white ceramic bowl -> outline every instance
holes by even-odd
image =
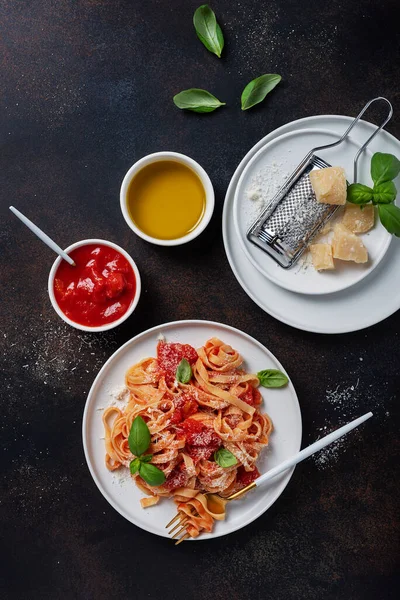
[[[138,303],[141,292],[141,280],[139,272],[135,262],[127,252],[119,246],[111,242],[100,239],[87,239],[75,243],[66,248],[64,252],[68,253],[73,250],[80,247],[91,244],[97,244],[110,247],[117,251],[125,257],[133,269],[136,281],[136,290],[135,295],[127,311],[118,319],[110,323],[99,326],[90,326],[82,325],[71,320],[63,313],[56,300],[54,292],[54,280],[57,269],[63,259],[59,257],[56,259],[50,271],[48,282],[48,292],[53,307],[57,314],[68,324],[82,331],[98,332],[105,331],[112,329],[124,322],[134,311]]]
[[[204,231],[212,216],[214,208],[215,200],[213,187],[210,178],[202,167],[194,160],[183,154],[172,152],[158,152],[146,156],[135,163],[129,170],[125,176],[122,183],[120,193],[120,200],[121,210],[125,220],[129,227],[141,238],[151,243],[163,246],[174,246],[183,244],[191,241]],[[127,192],[130,184],[135,175],[143,168],[148,165],[160,161],[173,161],[181,163],[192,169],[200,179],[205,191],[206,199],[206,204],[204,214],[197,226],[188,234],[179,238],[168,240],[161,239],[150,236],[137,227],[130,217],[127,205]]]

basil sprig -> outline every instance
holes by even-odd
[[[248,109],[261,102],[265,99],[266,95],[276,87],[281,80],[281,76],[277,74],[264,74],[248,83],[242,92],[241,101],[241,107],[243,111]]]
[[[371,176],[375,185],[379,185],[380,183],[394,180],[400,172],[400,162],[394,155],[383,153],[375,153],[372,158],[371,163]]]
[[[358,184],[352,184],[348,186],[347,191],[347,201],[356,204],[363,205],[371,201],[373,196],[373,192],[372,188],[362,184],[356,183]]]
[[[372,202],[375,204],[388,204],[394,201],[396,197],[397,193],[396,187],[393,181],[386,181],[379,184],[374,185]]]
[[[378,204],[389,204],[395,200],[397,193],[396,187],[392,181],[387,181],[374,186],[373,188],[357,183],[349,185],[347,192],[347,200],[352,203],[360,205],[364,205],[371,202],[375,205]]]
[[[130,451],[135,457],[130,463],[130,470],[131,474],[139,473],[140,477],[151,486],[157,486],[162,485],[165,481],[165,476],[162,470],[151,464],[152,454],[144,455],[150,445],[151,439],[150,432],[147,425],[139,414],[133,421],[128,438],[128,443]]]
[[[165,476],[162,470],[151,464],[145,462],[141,462],[139,469],[139,473],[140,477],[146,481],[150,486],[158,486],[162,485],[165,481]]]
[[[132,454],[138,457],[142,455],[148,448],[150,444],[151,438],[149,430],[147,425],[141,416],[137,416],[134,420],[132,424],[128,439],[128,444]]]
[[[263,370],[257,373],[257,376],[261,386],[268,388],[279,388],[285,386],[289,380],[287,376],[279,370],[273,369],[266,369],[268,370]]]
[[[387,230],[390,233],[400,237],[400,208],[392,204],[380,204],[378,208],[379,217],[382,224]]]
[[[188,359],[183,358],[180,362],[177,368],[175,377],[177,381],[184,384],[189,383],[189,382],[192,377],[192,369],[190,363],[186,360]]]
[[[220,58],[224,45],[224,38],[220,27],[216,19],[214,11],[206,4],[196,9],[193,18],[193,22],[198,38],[209,51]]]
[[[202,89],[194,88],[189,88],[191,89],[184,90],[173,97],[173,102],[178,108],[188,110],[199,113],[207,113],[212,112],[226,103],[220,102],[217,98],[207,91]]]
[[[141,463],[140,458],[136,458],[130,462],[130,471],[132,475],[138,472],[139,468]]]
[[[227,468],[236,465],[238,461],[234,455],[230,451],[223,447],[220,447],[214,454],[214,459],[217,464],[223,468]]]
[[[395,185],[392,180],[396,178],[400,172],[400,162],[393,154],[379,153],[375,153],[372,158],[371,163],[371,177],[374,183],[373,188],[364,185],[359,183],[351,184],[347,190],[347,200],[352,203],[362,206],[370,202],[378,206],[378,212],[381,223],[387,230],[390,233],[400,237],[400,208],[393,204],[397,194],[397,190]]]

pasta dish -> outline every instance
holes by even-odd
[[[272,429],[271,419],[260,411],[262,397],[258,389],[260,382],[257,375],[248,373],[242,367],[243,359],[237,351],[217,338],[212,338],[197,350],[187,344],[159,342],[157,346],[157,358],[146,358],[129,368],[125,377],[125,384],[129,393],[128,404],[123,408],[109,406],[104,410],[103,419],[105,429],[106,465],[110,471],[129,466],[136,485],[147,495],[140,501],[143,507],[153,506],[163,497],[173,498],[179,508],[190,517],[187,532],[192,537],[198,536],[201,531],[211,532],[215,519],[223,519],[226,514],[216,511],[205,495],[209,491],[225,498],[248,485],[260,475],[255,464],[262,449],[267,446]]]

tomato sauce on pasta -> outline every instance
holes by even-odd
[[[149,427],[151,442],[148,452],[153,455],[151,463],[162,470],[166,478],[164,484],[157,487],[149,486],[136,472],[132,477],[138,486],[148,497],[141,501],[143,507],[154,505],[163,497],[172,497],[180,509],[190,517],[187,531],[194,538],[203,530],[210,532],[216,519],[221,520],[226,515],[215,512],[204,493],[209,492],[226,497],[243,488],[260,475],[255,465],[260,453],[267,446],[273,426],[269,416],[260,412],[262,397],[258,389],[259,381],[256,375],[248,373],[242,368],[243,359],[237,351],[217,338],[212,338],[197,350],[188,344],[158,342],[157,357],[144,359],[127,370],[125,381],[129,394],[128,405],[122,409],[112,405],[104,410],[103,419],[105,429],[106,465],[110,471],[129,466],[133,456],[129,449],[128,436],[134,420],[139,414]],[[177,366],[184,357],[191,364],[192,376],[188,383],[180,383],[175,379]],[[227,467],[220,466],[214,458],[214,453],[223,447],[235,456],[237,464]]]

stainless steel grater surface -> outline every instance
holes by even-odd
[[[318,203],[308,174],[315,169],[321,169],[332,166],[327,162],[318,156],[314,152],[336,146],[345,139],[367,109],[372,103],[381,100],[389,104],[389,113],[385,121],[374,132],[358,151],[354,159],[354,182],[357,182],[357,163],[360,155],[374,137],[386,124],[392,116],[392,106],[387,99],[379,97],[369,101],[338,141],[312,149],[294,171],[284,186],[274,197],[247,232],[247,239],[269,255],[283,268],[290,268],[301,256],[314,236],[320,231],[340,206]]]
[[[249,230],[247,236],[249,240],[267,252],[284,268],[290,267],[302,253],[312,237],[319,231],[339,207],[320,203],[316,199],[308,174],[313,170],[332,166],[314,154],[301,169],[296,171],[290,178],[287,184],[276,195]]]

